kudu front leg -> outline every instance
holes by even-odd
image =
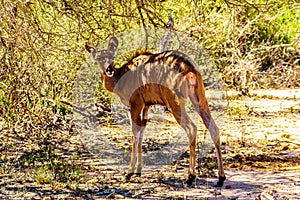
[[[140,131],[132,131],[134,132],[132,138],[132,146],[131,157],[128,171],[125,177],[125,178],[127,181],[130,180],[133,175],[134,175],[136,163],[137,163],[137,158],[139,153],[138,152],[139,143],[140,139]]]
[[[133,134],[132,139],[132,147],[131,158],[129,168],[125,178],[128,182],[135,173],[135,168],[136,170],[136,174],[137,176],[141,176],[141,172],[143,163],[142,158],[142,147],[143,135],[147,121],[147,119],[148,107],[144,107],[140,112],[136,109],[131,109],[132,129]]]

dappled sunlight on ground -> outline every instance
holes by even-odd
[[[184,181],[187,177],[188,159],[188,153],[181,149],[176,152],[183,151],[176,162],[161,165],[157,167],[147,163],[141,177],[134,176],[129,183],[124,180],[125,171],[128,163],[131,145],[131,134],[130,125],[127,121],[126,128],[113,124],[102,124],[100,137],[94,137],[94,141],[105,137],[107,143],[123,151],[129,152],[122,165],[111,165],[109,160],[101,160],[99,156],[92,152],[88,152],[81,139],[72,125],[68,126],[63,122],[49,135],[29,135],[23,132],[3,130],[2,136],[1,153],[2,164],[0,168],[0,197],[12,199],[19,198],[41,199],[45,197],[54,198],[72,198],[79,197],[84,199],[119,198],[168,198],[241,199],[296,199],[300,194],[300,101],[299,90],[279,91],[251,91],[251,97],[238,97],[229,93],[229,103],[227,109],[227,115],[221,128],[222,149],[227,179],[222,189],[212,187],[217,180],[216,163],[215,156],[212,150],[213,145],[210,137],[206,132],[200,118],[191,114],[198,128],[197,167],[196,165],[197,177],[193,187],[187,187]],[[183,141],[188,138],[168,112],[163,115],[150,115],[150,121],[145,133],[146,137],[143,144],[143,151],[145,159],[154,152],[170,145],[174,140],[175,135],[181,135]],[[93,145],[101,153],[101,140],[99,145]],[[202,143],[203,136],[207,139]],[[33,141],[39,141],[38,145]]]

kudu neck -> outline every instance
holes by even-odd
[[[113,92],[114,92],[115,87],[118,82],[122,77],[128,70],[128,69],[127,65],[125,65],[119,68],[114,68],[114,74],[111,76],[106,75],[105,71],[103,72],[102,73],[102,79],[104,86],[108,91]]]

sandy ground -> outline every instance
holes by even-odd
[[[117,198],[129,199],[133,198],[144,199],[242,199],[272,200],[300,199],[300,90],[294,90],[260,90],[251,92],[251,97],[234,98],[233,92],[229,93],[228,117],[222,129],[222,144],[227,179],[223,187],[218,189],[212,186],[216,181],[217,177],[209,175],[197,177],[194,187],[189,188],[184,184],[187,168],[187,158],[182,159],[178,165],[165,166],[157,170],[146,172],[140,177],[134,177],[131,182],[124,182],[124,170],[112,169],[99,164],[99,160],[87,152],[78,154],[79,161],[86,173],[86,181],[75,186],[61,186],[53,184],[37,184],[32,177],[29,172],[23,173],[17,178],[10,178],[14,175],[0,174],[0,199],[94,199]],[[113,141],[124,140],[126,145],[130,145],[130,137],[124,137],[119,134],[115,136],[110,132]],[[167,126],[161,126],[162,131],[170,132],[171,123],[167,121]],[[75,136],[71,142],[76,145],[80,145],[80,137]],[[149,139],[149,148],[153,146]],[[67,148],[79,149],[71,146]],[[19,174],[18,169],[13,169]]]

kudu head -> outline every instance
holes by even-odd
[[[118,45],[118,41],[116,37],[111,37],[108,44],[108,48],[105,50],[98,50],[92,46],[93,45],[87,43],[85,47],[86,47],[86,50],[90,53],[93,58],[98,64],[102,74],[103,72],[106,76],[111,77],[114,75],[116,68],[115,70],[114,64],[114,60],[116,53]]]

